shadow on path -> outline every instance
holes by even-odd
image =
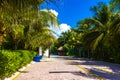
[[[91,72],[105,79],[106,80],[106,79],[109,80],[120,80],[120,65],[106,62],[100,61],[93,61],[88,59],[80,58],[73,58],[66,56],[67,57],[63,56],[59,57],[59,55],[57,58],[66,60],[70,60],[71,61],[65,64],[70,65],[78,65],[82,66],[87,69]],[[102,68],[106,68],[112,71],[113,72],[115,73],[113,74],[108,72],[98,69],[95,68],[95,66]],[[89,76],[85,74],[80,72],[71,72],[67,71],[66,73],[74,73],[75,75],[75,73],[79,75],[85,76]],[[58,73],[63,73],[61,72],[55,72]]]
[[[83,73],[80,71],[51,71],[48,73],[53,74],[60,74],[67,73],[71,73],[71,74],[80,76],[92,78],[94,77],[88,74]]]
[[[19,71],[17,72],[24,73],[29,73],[29,71]]]

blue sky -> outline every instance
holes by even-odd
[[[91,7],[95,5],[97,5],[98,2],[103,2],[107,3],[110,1],[108,0],[59,0],[59,2],[57,2],[57,6],[59,7],[56,7],[56,6],[52,4],[48,5],[49,9],[52,9],[58,12],[58,18],[61,25],[63,23],[69,25],[72,27],[76,27],[76,25],[79,20],[84,20],[82,19],[92,17],[93,14],[92,13],[90,10],[90,6]]]

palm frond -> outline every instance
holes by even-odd
[[[102,33],[92,42],[91,46],[94,51],[102,42],[102,38],[103,40],[104,34]]]

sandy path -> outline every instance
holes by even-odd
[[[45,58],[42,62],[38,62],[34,64],[27,68],[27,70],[22,72],[22,74],[15,80],[92,80],[96,78],[90,76],[83,70],[79,68],[75,65],[70,65],[68,59],[67,61],[66,57],[58,57],[54,56],[49,60],[45,60]]]
[[[53,57],[49,59],[45,58],[44,58],[42,62],[38,62],[34,64],[33,64],[29,67],[28,67],[26,71],[21,72],[23,73],[15,80],[100,80],[101,77],[102,79],[103,80],[120,80],[120,65],[116,64],[106,63],[108,62],[95,61],[91,61],[87,59],[76,58],[72,58],[63,56],[51,56]],[[89,72],[91,73],[88,73]]]

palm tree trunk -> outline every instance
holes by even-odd
[[[24,49],[28,49],[28,46],[25,42]]]
[[[50,46],[49,49],[48,58],[50,58]]]
[[[1,34],[0,39],[0,48],[1,50],[3,40],[3,36]]]
[[[15,40],[14,43],[14,49],[15,51],[18,47],[18,40]]]

